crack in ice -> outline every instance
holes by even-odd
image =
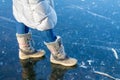
[[[67,8],[76,8],[84,11],[87,12],[87,13],[100,18],[107,20],[113,20],[110,18],[105,16],[91,11],[87,10],[82,7],[75,5],[70,5],[72,6],[67,6]]]
[[[115,49],[114,48],[110,49],[112,50],[114,55],[116,59],[119,59],[118,55]]]
[[[106,73],[98,71],[92,71],[95,73],[109,78],[115,80],[120,80],[119,78],[116,78]]]
[[[86,10],[87,12],[88,13],[94,16],[101,18],[108,20],[112,20],[111,19],[107,17],[96,13],[88,10]]]
[[[4,20],[11,23],[15,23],[15,21],[11,19],[6,17],[0,16],[0,19]]]

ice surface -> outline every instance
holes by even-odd
[[[120,76],[120,67],[119,69],[120,63],[120,58],[119,60],[120,52],[120,35],[119,37],[120,31],[120,1],[118,0],[73,0],[55,0],[55,7],[58,17],[58,23],[55,28],[54,30],[56,34],[61,36],[65,47],[65,49],[68,55],[74,57],[79,60],[77,66],[68,68],[58,65],[51,64],[49,60],[50,53],[46,48],[43,43],[42,37],[40,32],[36,30],[32,30],[33,34],[33,38],[35,39],[36,44],[36,48],[43,48],[47,51],[46,54],[46,58],[45,58],[41,60],[34,60],[30,62],[27,62],[23,63],[19,60],[18,55],[18,47],[17,42],[15,36],[16,33],[15,28],[15,24],[16,22],[12,14],[12,4],[11,0],[1,0],[0,3],[0,54],[0,80],[20,80],[24,77],[23,74],[30,77],[31,79],[36,78],[36,80],[90,80],[108,80],[112,78],[114,80],[119,80]],[[28,73],[33,73],[31,74]]]

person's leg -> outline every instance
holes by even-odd
[[[64,66],[74,66],[77,62],[77,60],[73,58],[67,56],[65,52],[64,47],[62,43],[61,37],[59,36],[57,36],[54,34],[52,29],[50,29],[48,30],[42,31],[42,32],[44,36],[44,41],[46,42],[44,42],[48,49],[50,50],[51,54],[50,61],[55,64],[60,64]]]
[[[47,29],[49,30],[42,31],[42,34],[44,38],[44,41],[48,43],[51,42],[55,41],[57,37],[56,36],[53,32],[53,30],[51,29]]]
[[[29,32],[29,27],[26,26],[22,23],[16,23],[16,33],[19,34],[25,34]]]
[[[33,48],[32,41],[32,36],[30,32],[29,31],[29,27],[28,27],[22,23],[17,23],[16,26],[16,35],[19,46],[19,58],[22,59],[35,58],[41,57],[44,56],[45,53],[44,50],[41,50],[37,51],[37,50]]]

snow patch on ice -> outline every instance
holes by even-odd
[[[82,61],[79,65],[79,67],[87,69],[87,66],[85,66],[85,62]]]
[[[87,61],[89,64],[90,66],[92,62],[93,64],[94,60],[88,60]]]

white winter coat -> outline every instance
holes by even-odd
[[[57,18],[56,14],[54,10],[54,5],[52,0],[13,0],[13,14],[15,18],[18,22],[23,23],[27,26],[29,27],[43,31],[44,30],[51,29],[55,26],[57,22]]]

